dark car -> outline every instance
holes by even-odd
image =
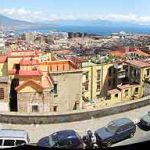
[[[96,140],[97,144],[100,148],[102,146],[106,147],[110,147],[112,145],[110,144],[116,143],[127,138],[132,137],[133,137],[135,132],[136,132],[136,126],[130,119],[126,118],[122,118],[120,119],[114,120],[110,122],[107,126],[108,127],[105,127],[101,128],[96,131],[95,132]]]
[[[149,112],[141,118],[139,124],[143,127],[147,129],[150,129],[150,112]]]
[[[37,145],[42,147],[57,148],[66,148],[71,149],[75,148],[73,149],[79,148],[83,149],[84,147],[84,143],[83,141],[76,131],[72,130],[62,130],[64,131],[59,131],[52,134],[44,138],[43,138],[40,140],[39,141]]]

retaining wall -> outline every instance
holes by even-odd
[[[98,118],[106,116],[123,112],[138,108],[148,105],[150,105],[150,96],[147,96],[143,98],[138,100],[129,102],[125,104],[122,104],[111,107],[109,107],[101,109],[87,110],[76,111],[68,113],[64,113],[60,114],[55,113],[51,114],[52,113],[46,114],[24,114],[9,112],[11,113],[0,113],[0,122],[3,123],[22,124],[45,124],[58,123],[69,122],[85,120],[93,118]]]

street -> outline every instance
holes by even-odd
[[[31,139],[30,143],[37,143],[41,138],[46,136],[56,131],[66,129],[73,129],[77,131],[81,136],[85,135],[87,130],[90,129],[93,131],[106,125],[112,120],[124,117],[127,117],[136,122],[145,114],[150,110],[150,105],[141,108],[126,112],[109,116],[101,118],[92,118],[89,120],[74,122],[67,123],[53,124],[38,125],[32,124],[31,125],[5,124],[1,123],[0,126],[1,128],[10,129],[21,129],[25,130],[29,133],[30,141]],[[149,140],[150,138],[150,131],[144,131],[137,127],[137,130],[133,138],[128,139],[113,145],[111,146],[116,146],[130,144],[143,141],[145,140]]]
[[[137,143],[150,140],[150,131],[146,131],[142,130],[137,126],[137,129],[135,134],[134,137],[127,139],[118,143],[112,145],[112,147],[124,145],[129,145],[130,144]]]

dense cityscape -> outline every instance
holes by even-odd
[[[29,32],[17,34],[14,32],[4,32],[0,31],[0,49],[1,53],[0,58],[1,69],[0,76],[0,98],[1,100],[0,111],[7,114],[10,112],[22,113],[30,115],[39,114],[57,114],[87,111],[110,108],[119,105],[125,105],[129,103],[134,103],[147,100],[149,96],[150,70],[150,54],[149,50],[150,36],[142,34],[133,34],[124,32],[114,33],[108,36],[101,36],[92,34],[76,32],[63,32],[51,31],[45,34],[38,32]],[[102,143],[97,141],[98,146],[110,146],[112,141]],[[96,137],[104,135],[100,129],[95,132]],[[72,130],[64,130],[64,134],[74,134]],[[133,136],[135,132],[135,128],[134,125],[130,136]],[[82,136],[87,146],[88,145],[86,137]],[[43,146],[42,140],[38,142],[39,146]],[[124,122],[132,122],[130,119],[128,120],[124,120]],[[79,147],[83,148],[82,141]],[[119,124],[119,119],[115,121]],[[88,130],[88,135],[92,130]],[[132,124],[136,123],[135,119]]]
[[[149,2],[145,1],[136,3],[132,1],[108,0],[103,1],[95,0],[92,2],[88,0],[76,1],[63,0],[47,1],[32,0],[28,4],[26,0],[18,1],[0,0],[1,5],[0,8],[0,148],[29,147],[33,148],[38,147],[43,148],[88,149],[104,149],[110,147],[118,147],[130,149],[135,145],[150,141],[150,58],[150,19]]]

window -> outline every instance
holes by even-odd
[[[4,88],[0,88],[0,99],[4,99]]]
[[[89,79],[89,72],[87,72],[85,73],[86,79],[87,82]]]
[[[57,112],[57,106],[54,106],[53,109],[54,112]]]
[[[54,84],[54,94],[57,94],[57,84]]]
[[[0,139],[0,145],[2,145],[2,139]]]
[[[121,70],[121,68],[119,68],[118,71],[119,73]]]
[[[20,69],[20,64],[15,64],[15,68],[18,72]]]
[[[71,145],[69,144],[69,140],[65,139],[61,140],[58,142],[58,143],[60,147],[63,146]]]
[[[88,91],[89,87],[89,85],[87,81],[85,84],[85,90]]]
[[[111,68],[109,68],[108,73],[109,76],[111,76]]]
[[[138,93],[139,88],[137,88],[139,87],[135,88],[135,92]]]
[[[118,96],[118,94],[115,94],[116,99]]]
[[[97,80],[100,80],[101,74],[101,70],[97,70]]]
[[[15,141],[13,140],[4,140],[4,146],[14,146]]]
[[[148,68],[147,70],[147,76],[149,76],[150,74],[150,70]]]
[[[27,143],[23,140],[16,140],[16,146],[25,145]]]
[[[125,90],[125,96],[128,96],[128,90]]]
[[[37,105],[32,105],[32,112],[39,112],[39,106]]]
[[[97,91],[101,90],[100,89],[100,82],[97,82]]]

